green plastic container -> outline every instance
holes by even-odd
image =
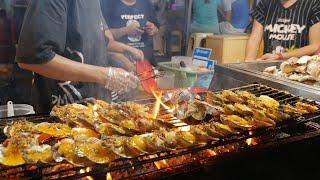
[[[213,70],[202,72],[204,71],[199,72],[186,70],[185,69],[173,67],[172,62],[160,62],[159,64],[158,62],[159,69],[165,71],[170,71],[174,73],[175,75],[175,87],[177,88],[194,87],[194,83],[203,75],[209,74],[213,74],[214,72]]]

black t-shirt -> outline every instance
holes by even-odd
[[[295,4],[288,8],[284,8],[279,0],[261,0],[254,12],[253,16],[257,21],[263,25],[264,29],[264,53],[280,53],[290,51],[294,49],[303,47],[309,45],[309,40],[308,36],[310,27],[319,22],[320,22],[320,0],[297,0]]]
[[[107,46],[108,42],[105,37],[104,32],[107,27],[102,14],[99,0],[33,0],[27,10],[19,41],[16,58],[17,62],[33,64],[39,64],[48,62],[57,54],[82,63],[100,66],[107,66]],[[54,80],[35,74],[32,95],[33,103],[38,113],[46,113],[50,111],[53,105],[60,105],[80,101],[83,99],[92,97],[106,99],[109,97],[107,92],[102,86],[92,83],[63,82]]]
[[[105,18],[109,28],[114,28],[116,29],[128,26],[133,23],[137,23],[141,27],[145,27],[147,21],[151,22],[158,26],[158,24],[155,13],[154,8],[151,3],[147,0],[137,0],[135,4],[131,6],[126,5],[120,0],[101,0],[102,13]],[[153,39],[146,32],[142,36],[130,36],[126,35],[121,37],[117,40],[126,44],[133,47],[141,49],[144,53],[147,59],[152,59],[153,43]]]

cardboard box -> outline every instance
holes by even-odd
[[[244,62],[245,56],[246,45],[249,37],[249,35],[215,35],[211,36],[206,37],[206,47],[212,49],[212,52],[211,59],[216,60],[219,64],[234,63],[239,63]]]

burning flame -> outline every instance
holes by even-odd
[[[107,173],[106,180],[112,180],[112,178],[111,173]]]
[[[160,94],[156,94],[152,89],[152,92],[154,96],[156,99],[156,101],[153,108],[153,119],[156,119],[159,113],[162,101],[161,102],[162,92],[158,93]]]
[[[173,112],[175,108],[171,108],[162,102],[162,98],[163,92],[161,91],[157,93],[156,91],[152,90],[152,93],[156,100],[153,110],[153,118],[156,119],[159,113],[160,108],[161,106],[167,110],[167,111],[172,112]]]

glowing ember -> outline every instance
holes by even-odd
[[[161,160],[154,162],[154,163],[157,168],[157,169],[168,168],[169,166],[169,165],[166,160]],[[159,157],[156,155],[151,155],[148,157],[153,158]]]
[[[86,179],[89,180],[94,180],[94,178],[90,176],[86,176]]]
[[[93,171],[92,170],[92,168],[90,167],[88,167],[84,170],[87,172]]]
[[[90,167],[88,167],[84,169],[80,169],[79,173],[81,174],[88,173],[92,171],[92,168]],[[86,176],[85,179],[88,180],[93,180],[95,179],[90,176]]]
[[[257,139],[255,138],[250,138],[246,140],[246,142],[248,146],[253,146],[258,144]]]
[[[207,152],[208,153],[210,157],[215,156],[218,154],[213,150],[208,149]]]
[[[106,180],[112,180],[112,178],[111,173],[107,173]]]
[[[85,169],[81,169],[79,172],[80,174],[84,174],[85,173]]]

